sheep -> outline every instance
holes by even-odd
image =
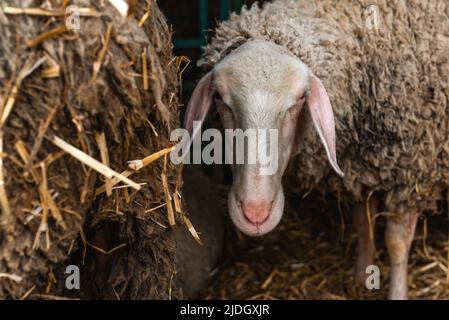
[[[224,128],[273,128],[279,130],[279,168],[274,176],[260,176],[258,165],[232,165],[233,183],[228,196],[228,210],[235,225],[249,236],[261,235],[273,229],[281,219],[284,199],[281,181],[283,177],[287,190],[306,191],[314,188],[324,192],[338,192],[341,198],[354,204],[354,214],[359,225],[356,280],[364,283],[366,267],[373,263],[372,215],[383,213],[387,218],[385,241],[391,264],[389,292],[389,299],[407,299],[407,260],[419,213],[425,210],[435,210],[437,200],[444,199],[449,175],[449,118],[447,114],[449,95],[449,4],[442,0],[406,0],[391,1],[379,0],[341,1],[325,0],[313,2],[277,0],[260,6],[244,7],[240,15],[232,14],[229,20],[219,24],[198,65],[210,71],[198,82],[187,107],[184,126],[191,131],[191,121],[204,119],[213,104],[217,109]]]
[[[197,230],[201,230],[201,238],[203,245],[199,246],[198,244],[184,226],[179,226],[174,230],[174,234],[177,246],[176,256],[177,264],[176,275],[173,280],[176,287],[182,289],[182,297],[185,299],[194,299],[198,298],[212,277],[213,271],[217,266],[224,251],[225,229],[222,227],[225,222],[225,208],[222,206],[217,206],[217,203],[223,202],[222,195],[215,182],[193,166],[184,166],[183,171],[183,182],[182,195],[185,203],[185,207],[193,224]]]

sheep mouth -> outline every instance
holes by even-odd
[[[241,207],[234,191],[230,191],[228,195],[228,207],[230,216],[234,226],[248,236],[261,236],[270,232],[277,226],[281,219],[283,211],[284,203],[283,192],[281,190],[274,199],[272,207],[266,217],[262,217],[256,223],[254,219],[251,221],[244,213]]]
[[[247,216],[242,212],[243,217],[244,221],[254,227],[256,227],[258,228],[262,226],[269,220],[270,216],[270,214],[269,214],[261,221],[257,222],[253,222],[247,218]]]

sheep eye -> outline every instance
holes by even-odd
[[[217,110],[222,120],[222,124],[223,124],[225,128],[233,128],[234,126],[234,115],[232,111],[227,104],[223,102],[223,101],[220,97],[215,100]]]
[[[305,92],[299,99],[300,102],[304,101],[306,97],[306,96]]]
[[[215,102],[221,102],[223,101],[220,94],[216,91],[215,91],[213,95],[213,98]]]
[[[230,108],[223,100],[221,96],[218,92],[215,92],[213,96],[214,102],[217,107],[217,108],[222,109],[229,109],[230,111]]]

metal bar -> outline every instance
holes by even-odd
[[[234,10],[238,13],[240,13],[242,7],[244,3],[244,0],[235,0],[235,5],[236,9],[235,7],[236,10]]]
[[[196,81],[187,80],[183,80],[183,91],[193,91],[197,83]]]
[[[198,38],[175,38],[173,41],[176,48],[198,48],[202,46],[204,42],[203,41],[202,39]]]
[[[221,0],[220,3],[220,18],[222,21],[228,19],[231,5],[231,1],[229,0]]]
[[[201,45],[205,45],[207,40],[208,28],[208,1],[206,0],[199,0],[199,21],[200,35]]]

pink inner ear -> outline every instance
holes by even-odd
[[[310,94],[307,98],[307,102],[314,126],[325,148],[328,159],[332,167],[336,173],[343,177],[344,174],[338,165],[336,155],[335,122],[332,107],[327,93],[321,81],[313,73],[310,77]]]
[[[193,121],[204,121],[205,118],[210,108],[212,101],[212,94],[211,85],[213,76],[212,75],[212,71],[210,71],[200,80],[193,92],[187,107],[184,119],[184,128],[187,129],[193,140],[192,132],[193,128]]]

